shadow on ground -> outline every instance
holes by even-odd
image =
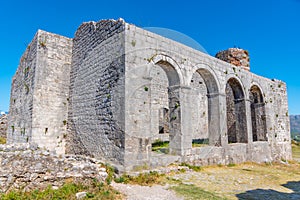
[[[236,195],[239,200],[275,200],[273,199],[280,200],[299,200],[300,198],[300,181],[293,181],[289,182],[286,182],[288,183],[281,185],[292,190],[294,191],[291,193],[287,193],[279,192],[275,190],[268,190],[262,189],[250,190]]]

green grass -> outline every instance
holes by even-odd
[[[164,174],[158,174],[160,173],[153,171],[148,172],[150,173],[144,173],[140,174],[137,176],[133,176],[127,175],[125,174],[118,178],[115,178],[114,181],[118,183],[133,184],[135,184],[145,186],[151,186],[155,184],[163,184],[164,182],[164,180],[163,180],[165,176]]]
[[[300,143],[299,142],[295,143],[295,141],[292,145],[292,154],[294,159],[300,160]]]
[[[188,167],[188,168],[193,170],[194,171],[198,172],[203,170],[204,169],[200,166],[196,166],[185,163],[181,163],[180,166],[184,166]]]
[[[163,153],[168,153],[169,143],[169,141],[165,141],[158,140],[154,141],[154,143],[152,143],[152,151]]]
[[[182,184],[181,182],[181,184],[171,187],[170,189],[174,190],[176,193],[182,196],[187,200],[200,200],[198,199],[205,200],[224,200],[227,198],[222,198],[216,195],[215,194],[204,190],[191,184],[192,185]]]
[[[0,199],[3,200],[51,200],[53,199],[58,200],[62,199],[75,200],[76,198],[76,193],[84,191],[87,192],[86,199],[106,199],[111,200],[118,199],[122,199],[121,194],[115,190],[109,185],[95,181],[91,181],[91,182],[86,184],[78,183],[67,183],[62,186],[59,189],[55,190],[50,186],[44,190],[41,191],[37,190],[29,191],[31,192],[11,191],[6,194],[0,194]]]
[[[198,147],[204,147],[209,145],[209,140],[207,139],[193,139],[192,144],[192,146],[193,148]]]
[[[0,137],[0,144],[6,144],[6,138]]]
[[[158,139],[159,140],[155,140],[152,144],[152,151],[163,153],[168,153],[169,145],[169,141],[162,141]],[[193,148],[198,147],[204,147],[209,145],[209,143],[208,139],[194,139],[192,142],[192,146]]]

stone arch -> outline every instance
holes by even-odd
[[[151,79],[151,113],[152,132],[155,133],[152,141],[163,136],[159,134],[167,134],[167,137],[165,136],[162,138],[167,138],[170,143],[170,147],[175,146],[175,140],[172,139],[181,134],[181,117],[180,96],[179,94],[182,77],[179,71],[179,67],[174,60],[169,57],[163,56],[158,56],[152,59],[153,65],[150,70],[149,74]]]
[[[231,77],[227,80],[226,85],[225,91],[226,97],[226,101],[227,123],[227,129],[228,143],[248,143],[247,130],[246,106],[245,98],[245,94],[241,83],[238,79],[234,77]]]
[[[214,145],[219,146],[221,143],[220,138],[220,130],[219,97],[219,85],[213,70],[211,70],[208,66],[201,64],[196,67],[194,72],[190,80],[190,85],[192,89],[192,98],[198,101],[193,101],[196,109],[193,110],[192,115],[193,137],[193,141],[200,142],[208,143],[210,145]]]
[[[198,71],[198,72],[202,73],[203,77],[206,79],[206,83],[209,84],[209,88],[208,86],[209,92],[210,94],[219,93],[220,91],[220,84],[217,77],[218,77],[215,72],[208,64],[204,63],[198,63],[193,69],[193,74]],[[193,77],[189,76],[189,80],[191,80],[191,78]]]
[[[252,134],[253,142],[260,141],[267,141],[267,134],[266,122],[265,105],[263,96],[261,88],[256,84],[255,84],[251,86],[249,95],[251,110],[252,131]]]
[[[172,58],[169,56],[161,54],[157,54],[159,55],[155,55],[152,59],[152,62],[156,65],[158,65],[164,70],[167,75],[169,82],[169,86],[181,85],[184,81],[184,79],[180,69],[180,67],[176,61]]]

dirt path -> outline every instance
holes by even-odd
[[[149,186],[143,186],[126,184],[116,183],[114,181],[111,185],[117,190],[126,195],[126,199],[129,200],[183,200],[183,198],[176,196],[176,194],[172,191],[171,190],[167,190],[168,186],[155,185],[151,187]]]
[[[246,199],[257,200],[267,200],[271,199],[282,200],[300,200],[300,163],[288,164],[278,164],[274,165],[258,164],[249,163],[235,166],[209,167],[205,167],[201,172],[187,171],[183,173],[171,174],[167,175],[168,178],[165,180],[166,186],[156,185],[152,187],[126,184],[112,183],[113,187],[122,193],[126,195],[128,200],[176,200],[183,199],[182,197],[176,196],[175,192],[168,190],[168,184],[180,183],[188,185],[193,185],[217,196],[231,200],[242,200]],[[169,181],[173,179],[173,183]]]

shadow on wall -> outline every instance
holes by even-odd
[[[300,181],[293,181],[289,182],[286,182],[288,183],[281,185],[293,191],[292,193],[287,193],[279,192],[274,190],[268,189],[270,190],[260,189],[259,189],[247,191],[245,193],[241,193],[236,195],[239,200],[275,200],[273,199],[280,200],[285,200],[294,199],[292,200],[300,199]]]

